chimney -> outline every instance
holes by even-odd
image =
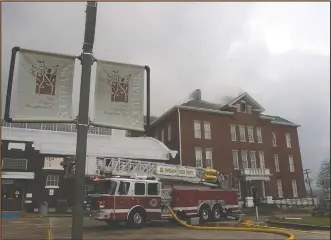
[[[199,89],[197,89],[191,93],[190,96],[191,99],[197,101],[201,101],[201,90]]]

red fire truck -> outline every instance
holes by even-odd
[[[110,225],[123,221],[127,222],[131,226],[140,227],[147,221],[166,219],[171,219],[171,215],[168,209],[169,205],[172,208],[179,218],[186,220],[191,217],[200,217],[200,221],[205,222],[213,220],[218,221],[229,211],[234,208],[238,208],[238,194],[236,189],[222,188],[223,176],[214,169],[206,169],[135,160],[123,159],[98,159],[97,168],[97,174],[93,177],[94,187],[92,193],[88,195],[88,203],[91,213],[91,218],[96,220],[103,221]]]

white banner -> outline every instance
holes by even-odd
[[[197,174],[196,175],[196,170],[192,168],[183,167],[177,166],[179,167],[157,166],[156,171],[156,173],[160,175],[164,175],[178,177],[190,177],[195,178]]]
[[[23,121],[56,121],[67,122],[73,121],[72,110],[72,101],[73,79],[75,61],[75,57],[50,53],[21,49],[18,53],[18,61],[15,67],[9,116],[14,120]]]
[[[144,66],[133,65],[102,61],[98,60],[97,65],[94,100],[94,110],[93,123],[104,126],[120,129],[144,131],[144,76],[145,70]]]

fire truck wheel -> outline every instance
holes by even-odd
[[[210,208],[207,206],[202,206],[199,213],[200,217],[200,222],[205,223],[203,222],[207,222],[210,218]]]
[[[215,221],[219,221],[221,218],[222,210],[220,206],[218,205],[217,205],[213,207],[212,214],[212,219]]]
[[[146,215],[143,210],[137,209],[133,209],[128,218],[128,225],[135,228],[142,228],[146,221]]]

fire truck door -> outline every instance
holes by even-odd
[[[113,217],[114,215],[114,220],[121,220],[126,217],[126,210],[131,208],[128,204],[128,195],[130,187],[130,182],[122,181],[120,181],[119,186],[117,192],[114,196],[114,212]]]

